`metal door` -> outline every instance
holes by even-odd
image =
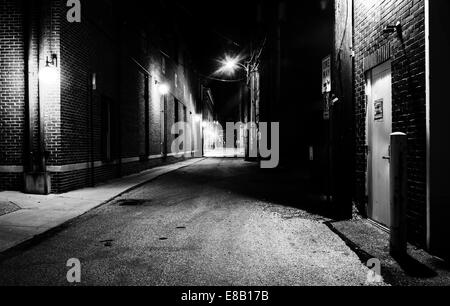
[[[391,62],[386,62],[372,70],[369,76],[368,83],[368,120],[369,169],[369,217],[375,221],[387,227],[390,227],[390,136],[392,132],[392,89]]]

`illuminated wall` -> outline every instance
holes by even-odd
[[[393,131],[407,133],[409,142],[408,163],[409,180],[408,205],[408,235],[410,241],[422,246],[426,244],[427,211],[426,198],[426,146],[425,55],[425,1],[393,0],[388,1],[376,0],[355,0],[354,16],[355,82],[356,156],[356,173],[355,200],[362,206],[367,205],[367,191],[366,186],[367,174],[366,125],[366,93],[365,89],[366,73],[372,68],[389,59],[392,60]],[[383,30],[389,25],[395,25],[399,21],[402,26],[402,38],[395,32],[386,34]]]
[[[83,1],[81,23],[70,23],[66,16],[68,9],[64,0],[41,0],[27,1],[1,0],[1,67],[0,114],[1,122],[0,145],[0,190],[23,190],[23,172],[43,171],[35,166],[40,163],[36,158],[41,151],[47,151],[48,157],[45,169],[51,174],[52,192],[62,192],[91,185],[108,179],[141,171],[162,163],[176,161],[169,150],[167,157],[162,156],[162,135],[167,134],[168,149],[175,136],[170,135],[170,129],[175,120],[175,102],[178,102],[178,118],[194,126],[194,119],[201,109],[198,105],[200,100],[198,78],[184,62],[189,58],[177,22],[162,3],[155,3],[152,11],[139,10],[139,5],[126,6],[108,1]],[[163,109],[163,98],[158,89],[160,84],[166,84],[171,88],[167,95],[167,107]],[[26,34],[32,27],[32,43],[28,53]],[[162,120],[165,111],[167,120],[166,131],[162,131]],[[56,59],[49,69],[44,69],[53,55]],[[26,67],[30,67],[30,73],[25,76]],[[29,159],[33,165],[28,166]]]

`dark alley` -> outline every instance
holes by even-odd
[[[303,183],[297,184],[302,189],[289,187],[293,181],[303,181],[304,177],[262,173],[256,166],[236,159],[208,159],[167,175],[119,197],[110,203],[83,216],[50,237],[26,250],[21,254],[0,263],[0,285],[67,285],[64,270],[60,269],[70,257],[78,258],[83,264],[83,285],[223,286],[257,286],[366,285],[368,269],[345,243],[324,224],[326,217],[308,211],[304,194]]]
[[[450,150],[447,93],[450,65],[450,2],[446,0],[93,0],[0,0],[0,290],[4,286],[157,287],[169,291],[168,304],[202,301],[211,304],[223,302],[279,302],[277,286],[297,295],[295,288],[357,286],[373,291],[399,287],[450,286],[450,187]]]

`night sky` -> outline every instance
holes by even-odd
[[[201,76],[220,78],[240,79],[246,76],[243,70],[233,77],[212,75],[220,66],[218,61],[227,54],[238,54],[249,55],[250,43],[254,40],[257,29],[257,0],[229,0],[225,1],[213,0],[161,0],[167,9],[164,13],[177,20],[181,27],[182,34],[189,48],[196,72]],[[283,48],[288,52],[284,65],[288,67],[283,77],[286,81],[286,90],[295,91],[304,88],[301,96],[304,101],[291,103],[320,106],[321,92],[321,59],[330,53],[332,40],[330,29],[330,6],[325,6],[330,0],[298,1],[288,1],[287,17],[288,21],[283,31],[287,39]],[[241,83],[227,83],[210,80],[206,84],[212,88],[216,104],[216,110],[222,120],[230,119],[238,121],[236,114],[236,108],[240,102],[238,98]],[[151,8],[151,1],[142,3]],[[298,110],[288,110],[288,112],[302,111]]]
[[[184,27],[193,55],[200,72],[207,75],[213,72],[218,66],[217,59],[228,53],[235,54],[248,53],[250,43],[254,37],[257,25],[256,21],[257,11],[256,0],[237,0],[217,1],[195,0],[186,1],[172,0],[181,19],[185,18],[183,24],[188,26]],[[312,108],[320,106],[321,92],[321,59],[330,53],[332,39],[330,29],[331,13],[329,0],[311,0],[307,1],[288,1],[287,17],[288,21],[283,33],[288,37],[285,49],[290,51],[287,57],[290,61],[284,64],[289,67],[286,71],[285,79],[293,82],[285,85],[293,90],[305,88],[302,96],[304,100],[303,104],[311,103]],[[212,89],[220,115],[231,119],[233,108],[240,102],[237,98],[239,90],[239,84],[231,84],[212,81],[209,85]]]
[[[190,48],[193,52],[193,58],[200,74],[221,79],[240,79],[246,75],[241,73],[231,77],[214,75],[219,66],[218,61],[227,54],[246,54],[249,48],[249,44],[252,39],[255,25],[256,13],[256,0],[209,1],[203,0],[181,1],[173,0],[172,2],[177,11],[179,18],[184,19],[184,30]],[[212,89],[216,105],[216,109],[222,119],[238,120],[234,116],[233,111],[239,102],[238,98],[240,83],[232,83],[208,80],[207,85]]]
[[[214,1],[198,0],[186,1],[172,0],[173,5],[178,9],[179,18],[184,18],[183,27],[191,48],[195,51],[193,56],[202,67],[205,73],[216,65],[216,59],[222,56],[227,52],[236,52],[245,49],[252,36],[252,27],[254,27],[256,14],[255,1],[251,0],[243,1],[232,0],[226,1]]]

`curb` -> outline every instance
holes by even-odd
[[[5,250],[0,252],[0,263],[8,259],[17,255],[33,246],[37,245],[46,239],[58,233],[67,228],[78,220],[85,215],[92,211],[110,203],[124,194],[139,188],[149,183],[166,175],[194,165],[200,162],[205,160],[207,158],[201,158],[192,163],[170,171],[161,174],[130,187],[113,197],[107,200],[102,202],[94,207],[79,215],[66,221],[59,225],[49,229],[39,234],[32,236]]]
[[[341,239],[342,239],[347,246],[355,253],[363,264],[366,265],[368,261],[376,257],[372,255],[361,249],[361,247],[349,239],[343,234],[334,227],[332,221],[328,221],[323,223],[335,234]]]

